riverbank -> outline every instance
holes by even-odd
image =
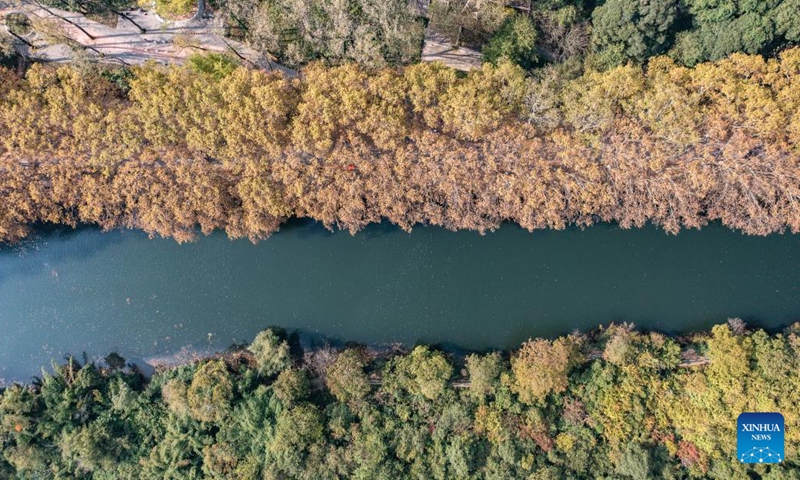
[[[372,365],[384,365],[394,357],[410,354],[414,346],[398,343],[383,345],[356,345],[351,342],[343,344],[332,344],[329,339],[305,338],[297,332],[293,332],[286,338],[293,354],[293,363],[322,373],[337,356],[339,351],[346,348],[357,349],[365,360]],[[210,361],[223,361],[228,365],[243,364],[256,369],[258,361],[246,344],[230,345],[223,351],[197,351],[190,348],[185,348],[174,354],[148,358],[139,363],[127,363],[130,368],[149,378],[156,374],[165,374],[171,370]],[[703,338],[702,332],[672,337],[675,342],[681,345],[680,360],[676,367],[689,368],[703,367],[710,363],[710,359],[702,354],[697,342]],[[480,353],[440,346],[433,346],[445,353],[457,372],[448,382],[452,388],[462,389],[471,387],[471,381],[466,370],[468,356]],[[606,327],[601,326],[596,330],[574,334],[590,339],[589,342],[597,343],[597,339],[603,337],[605,330],[635,330],[635,326],[626,324],[616,325],[612,323]],[[582,354],[586,361],[604,359],[604,350],[597,348],[589,348]],[[728,320],[728,326],[738,334],[744,334],[747,329],[745,322],[737,318]],[[377,367],[368,373],[370,385],[381,385],[383,380]],[[108,368],[108,357],[98,364]],[[800,328],[800,323],[787,328],[793,330]],[[4,384],[0,380],[0,387],[7,387],[12,384]],[[503,352],[507,358],[512,352]],[[661,335],[657,331],[652,334]]]
[[[124,368],[68,363],[32,387],[8,387],[0,400],[0,473],[10,476],[65,475],[92,477],[160,478],[169,472],[182,478],[283,478],[313,479],[343,477],[393,478],[494,478],[616,476],[639,478],[730,478],[753,475],[769,478],[798,466],[800,415],[796,408],[800,387],[800,324],[773,336],[733,321],[681,340],[655,333],[641,333],[624,325],[548,340],[530,340],[507,355],[492,353],[466,355],[462,365],[440,350],[419,345],[410,351],[375,357],[362,347],[305,351],[298,357],[284,338],[271,332],[261,333],[245,351],[162,370],[148,380]],[[735,419],[742,411],[780,411],[786,422],[786,457],[782,464],[747,465],[736,461]],[[711,361],[706,366],[681,366],[681,349],[695,348]]]
[[[84,356],[82,362],[87,364],[91,363],[101,369],[123,369],[127,373],[141,375],[150,381],[154,375],[164,375],[173,370],[188,366],[194,366],[210,361],[223,361],[228,364],[245,364],[255,368],[257,361],[252,352],[247,349],[247,344],[233,344],[223,350],[206,349],[201,351],[191,347],[184,347],[174,353],[143,358],[126,359],[115,352],[108,355],[91,358]],[[406,355],[413,349],[413,345],[406,345],[401,343],[385,344],[363,344],[355,346],[352,342],[336,342],[316,336],[304,336],[297,332],[290,332],[288,340],[291,347],[293,363],[321,371],[336,357],[339,350],[346,348],[357,348],[372,365],[382,365],[395,356]],[[465,368],[468,356],[478,353],[445,345],[435,346],[447,354],[457,373],[449,382],[450,386],[459,389],[468,388],[472,385]],[[710,359],[699,352],[692,339],[699,334],[688,334],[680,336],[671,337],[682,346],[678,367],[687,368],[701,367],[710,364]],[[7,388],[13,385],[31,385],[37,381],[42,375],[33,376],[33,382],[19,379],[10,381],[0,378],[0,389]],[[585,360],[591,361],[603,358],[603,351],[599,349],[585,351]],[[369,373],[369,380],[371,385],[382,385],[382,379],[378,368]],[[604,329],[601,325],[600,330],[581,333],[589,338],[601,336]],[[42,369],[42,374],[53,374],[53,368]],[[734,325],[746,325],[739,319],[731,319]],[[620,327],[634,329],[633,325],[624,324]],[[611,323],[608,328],[621,328]],[[72,359],[81,363],[81,359]]]

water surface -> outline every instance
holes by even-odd
[[[97,355],[115,350],[130,359],[169,354],[187,346],[200,349],[223,348],[234,342],[247,342],[261,329],[273,325],[339,340],[378,343],[394,341],[440,343],[471,349],[513,348],[530,336],[554,336],[615,321],[631,321],[643,328],[673,333],[702,330],[736,315],[764,327],[777,328],[800,319],[800,235],[747,236],[716,225],[671,236],[653,227],[626,231],[610,225],[530,233],[510,225],[484,236],[471,232],[450,232],[434,227],[418,227],[410,234],[388,225],[373,226],[353,237],[345,232],[330,233],[314,222],[294,221],[270,239],[255,245],[245,240],[231,241],[219,233],[182,246],[165,239],[151,239],[137,231],[60,230],[43,232],[17,247],[0,249],[0,379],[25,379],[67,353]]]

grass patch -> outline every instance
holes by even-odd
[[[198,3],[197,0],[156,0],[156,12],[162,17],[166,19],[176,19],[188,17],[196,11],[198,7]]]

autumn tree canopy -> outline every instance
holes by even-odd
[[[653,223],[672,233],[717,221],[750,234],[800,230],[798,147],[800,136],[800,50],[792,48],[776,59],[736,54],[726,59],[686,69],[667,57],[652,58],[646,67],[629,66],[569,73],[554,69],[532,77],[505,60],[461,76],[440,64],[420,64],[403,69],[367,70],[352,64],[329,68],[313,64],[298,79],[241,67],[215,75],[192,67],[139,66],[127,72],[33,65],[24,76],[1,69],[0,138],[0,240],[22,239],[36,223],[95,224],[105,229],[134,228],[184,241],[221,229],[232,238],[266,239],[290,216],[310,217],[329,227],[355,231],[385,219],[408,230],[417,224],[486,231],[512,221],[529,230],[613,221],[626,228]]]

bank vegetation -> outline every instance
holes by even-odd
[[[261,332],[245,354],[226,355],[162,372],[147,380],[114,354],[99,364],[69,361],[29,385],[14,385],[0,392],[0,476],[6,478],[145,479],[480,479],[763,479],[797,479],[800,444],[800,328],[796,325],[779,334],[745,330],[741,321],[735,320],[681,341],[656,333],[640,333],[626,325],[615,325],[584,335],[528,340],[516,352],[472,354],[459,361],[434,348],[419,346],[408,352],[376,357],[363,347],[300,352],[274,331]],[[747,411],[779,411],[785,416],[786,460],[780,465],[747,465],[736,461],[736,416]],[[681,353],[693,350],[709,359],[700,366],[687,366]]]
[[[126,70],[99,70],[90,67],[33,65],[24,75],[0,70],[0,240],[21,240],[34,224],[95,224],[105,229],[134,228],[184,241],[219,228],[233,238],[265,239],[290,216],[314,218],[329,227],[356,231],[383,218],[408,230],[418,223],[486,232],[510,221],[530,230],[609,222],[632,228],[651,222],[672,233],[716,221],[753,235],[800,230],[800,49],[789,49],[776,59],[736,54],[727,59],[687,68],[657,56],[644,68],[629,65],[604,71],[548,68],[531,77],[512,63],[487,64],[465,76],[438,64],[420,64],[400,69],[368,70],[352,64],[337,67],[309,66],[298,79],[241,67],[218,72],[188,67],[147,65]]]

